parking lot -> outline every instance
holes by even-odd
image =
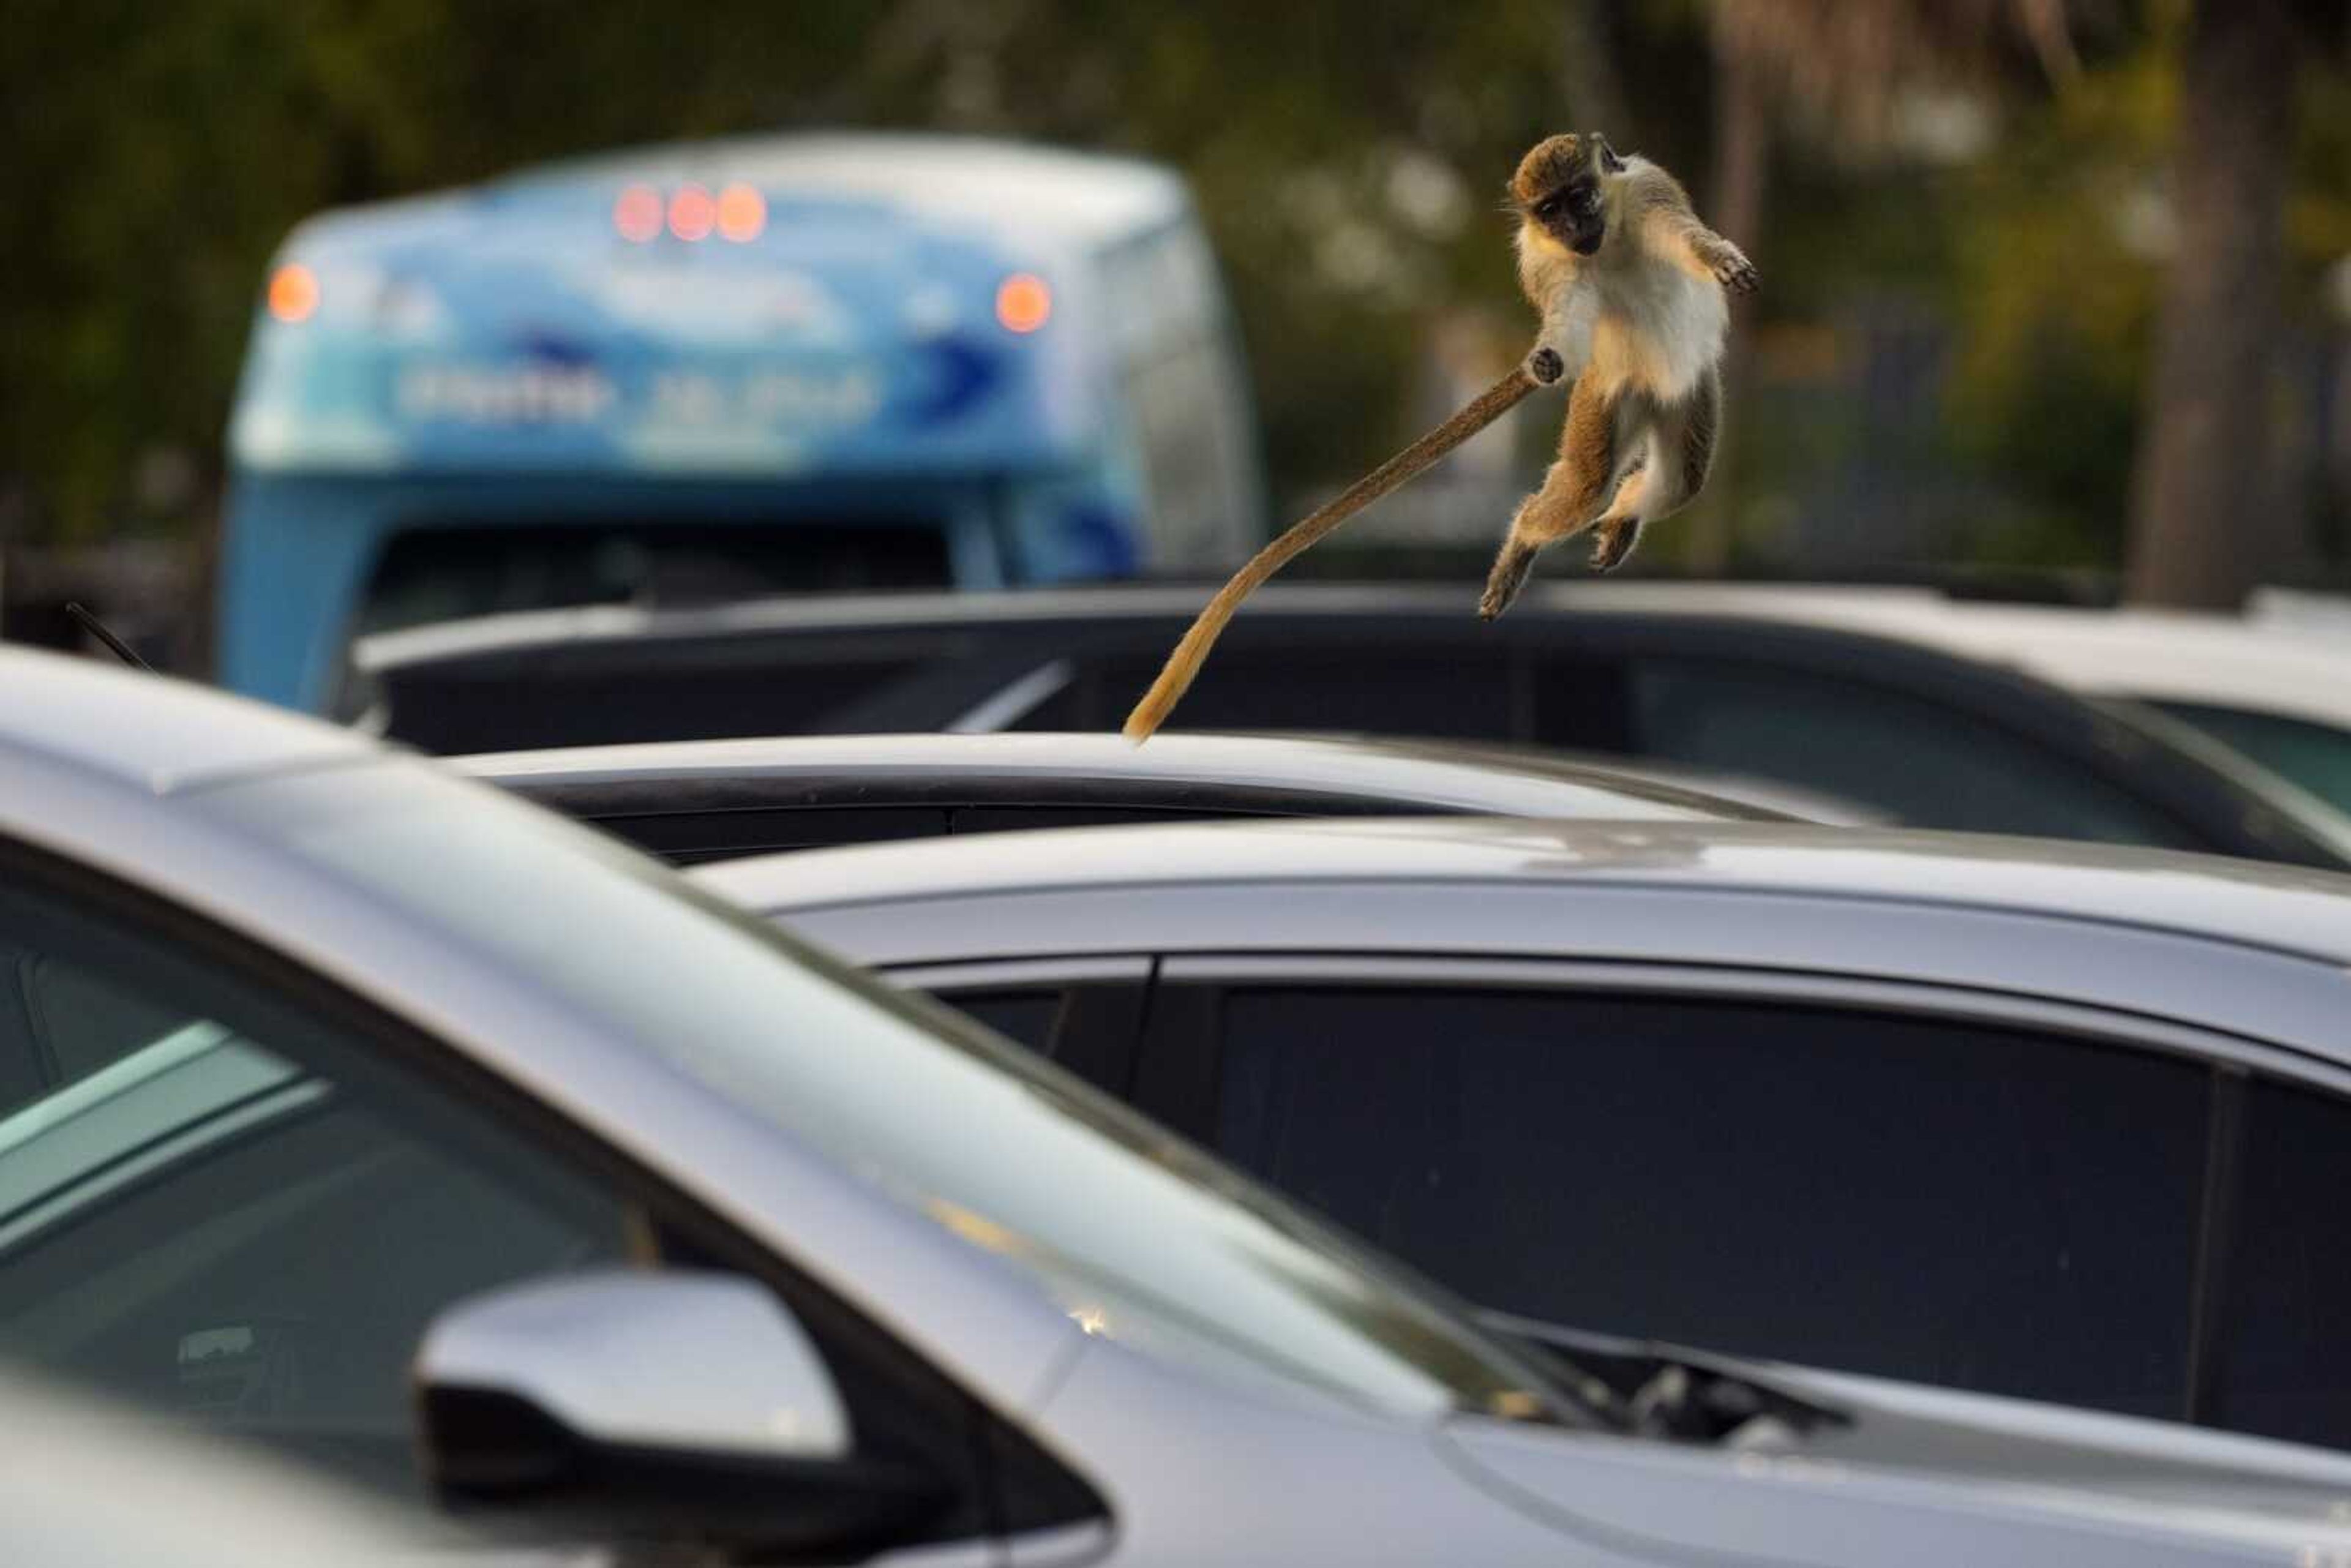
[[[1484,0],[1457,7],[868,5],[485,8],[407,5],[23,18],[0,87],[23,143],[0,214],[17,271],[0,303],[0,1566],[46,1568],[883,1563],[961,1568],[1270,1563],[2351,1564],[2351,589],[2345,16],[2339,5]],[[1494,419],[1294,562],[1278,539],[1464,405]]]

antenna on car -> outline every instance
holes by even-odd
[[[64,612],[126,664],[148,673],[154,673],[152,666],[103,624],[97,616],[78,601],[68,601],[64,606]]]

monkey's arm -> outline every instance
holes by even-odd
[[[1597,290],[1580,283],[1569,283],[1544,310],[1537,352],[1552,352],[1561,369],[1557,379],[1573,380],[1581,376],[1590,361],[1600,303]]]
[[[1447,420],[1263,548],[1217,592],[1179,642],[1157,678],[1132,710],[1122,729],[1126,737],[1140,745],[1164,723],[1196,676],[1217,639],[1246,597],[1287,563],[1366,506],[1411,479],[1539,388],[1558,382],[1567,370],[1559,351],[1541,342],[1520,365]]]
[[[1760,274],[1738,246],[1707,226],[1683,203],[1653,208],[1645,224],[1646,243],[1657,253],[1698,276],[1711,279],[1733,293],[1752,293],[1760,284]]]

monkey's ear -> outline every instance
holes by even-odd
[[[1621,173],[1626,166],[1625,161],[1604,138],[1596,138],[1599,143],[1601,167],[1604,173]]]

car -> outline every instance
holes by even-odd
[[[1612,601],[1539,585],[1498,622],[1480,623],[1462,592],[1423,585],[1271,584],[1243,608],[1175,719],[1176,729],[1353,731],[1466,741],[1527,743],[1641,767],[1695,768],[1771,780],[1911,825],[2147,844],[2351,868],[2351,822],[2232,757],[2199,754],[2131,715],[2098,708],[2033,677],[1900,639],[1754,617],[1611,609]],[[538,612],[419,628],[360,641],[340,713],[357,727],[437,753],[762,735],[961,730],[1113,731],[1201,603],[1199,590],[1145,585],[969,595],[872,595],[662,611],[622,607]]]
[[[893,1552],[936,1563],[1638,1563],[2193,1564],[2351,1550],[2351,1529],[2326,1512],[2347,1481],[2334,1456],[2236,1449],[2242,1474],[2146,1470],[2144,1494],[1852,1460],[1813,1462],[1782,1438],[1812,1418],[1756,1389],[1756,1419],[1677,1436],[1605,1394],[1605,1381],[1474,1319],[1451,1297],[1019,1046],[869,979],[603,835],[350,733],[165,679],[26,653],[0,653],[0,935],[20,997],[0,1041],[0,1347],[43,1375],[445,1501],[478,1525],[758,1562],[862,1560]]]
[[[2334,1196],[2351,1175],[2351,878],[2203,856],[1992,837],[1719,821],[1623,823],[1430,818],[1112,828],[833,850],[700,868],[703,885],[1010,1035],[1485,1306],[1521,1320],[1849,1374],[2351,1449],[2351,1345],[2333,1330],[2351,1311],[2351,1231]],[[1844,1385],[1803,1383],[1833,1405],[1850,1400]]]
[[[674,864],[823,845],[1054,826],[1225,818],[1443,813],[1654,820],[1784,818],[1758,800],[1803,806],[1813,820],[1850,821],[1850,813],[1788,789],[1722,780],[1745,800],[1704,793],[1635,774],[1573,764],[1532,748],[1469,747],[1373,737],[1180,735],[1139,748],[1113,735],[1021,733],[789,737],[562,748],[448,758],[451,768],[620,836]]]
[[[2339,811],[2351,811],[2351,648],[2315,611],[2239,615],[2173,610],[2008,603],[1958,597],[1926,588],[1639,582],[1622,584],[1611,601],[1639,609],[1758,616],[1896,637],[2016,667],[2090,698],[2160,715],[2243,757]]]

